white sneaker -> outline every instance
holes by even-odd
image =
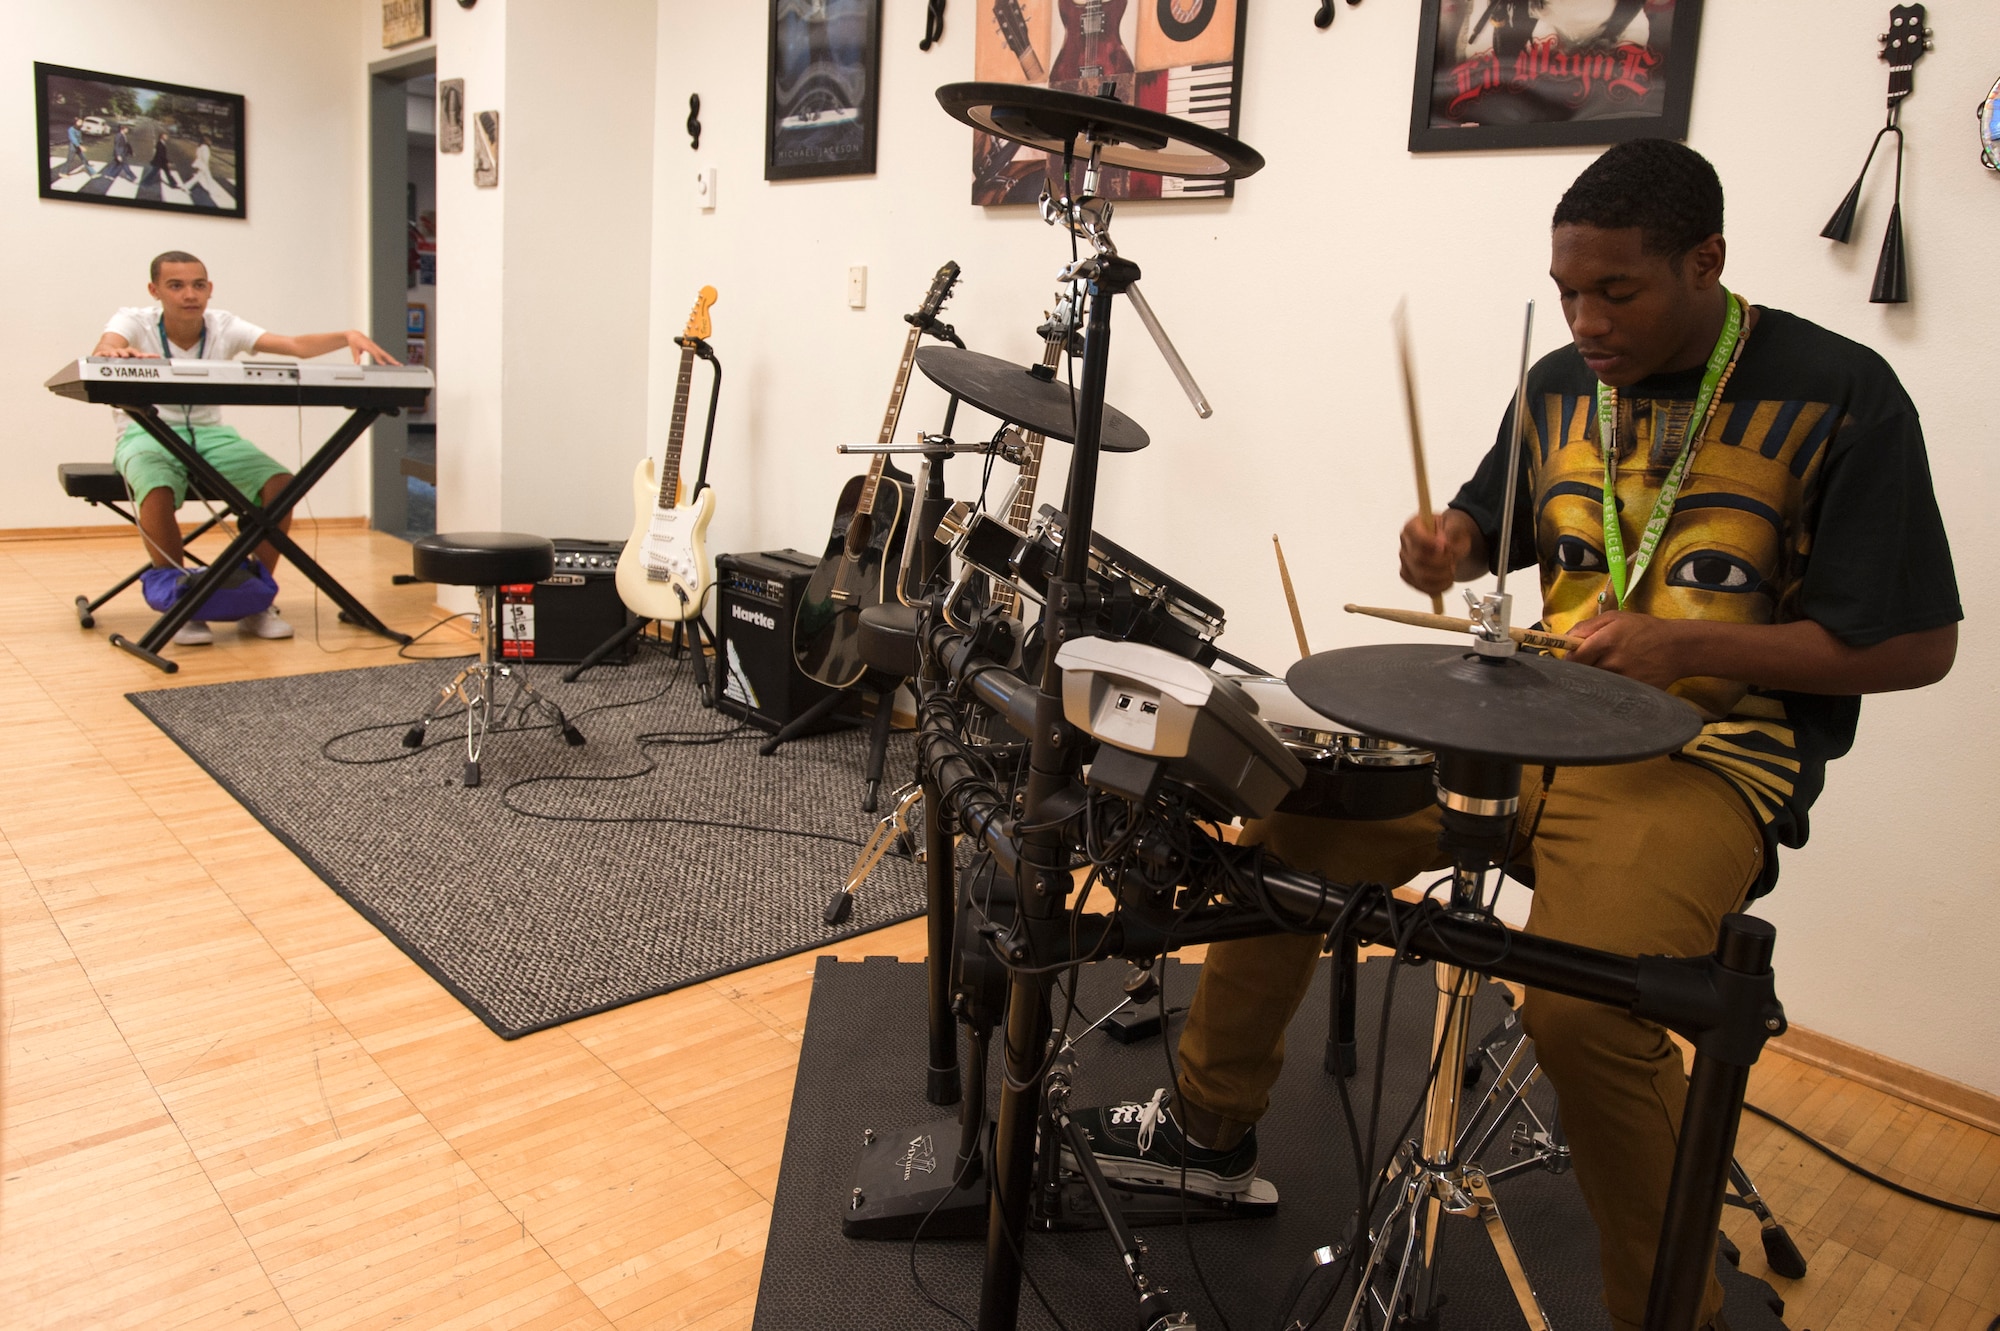
[[[215,639],[208,623],[200,620],[190,620],[177,631],[171,641],[176,645],[190,646],[212,644]]]
[[[293,626],[279,617],[275,606],[239,621],[241,634],[272,640],[291,638],[294,634]]]

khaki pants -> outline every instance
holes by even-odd
[[[1527,928],[1533,933],[1624,954],[1701,955],[1712,950],[1721,916],[1740,907],[1761,869],[1762,832],[1742,799],[1718,775],[1690,763],[1662,758],[1614,767],[1561,769],[1549,787],[1538,830],[1524,857],[1537,882]],[[1636,1330],[1642,1321],[1686,1092],[1685,1069],[1678,1049],[1661,1026],[1585,1001],[1529,989],[1522,1017],[1558,1098],[1578,1180],[1600,1233],[1607,1308],[1619,1331]],[[1311,980],[1322,942],[1316,937],[1278,935],[1211,945],[1180,1046],[1180,1098],[1189,1128],[1203,1141],[1226,1146],[1265,1113],[1284,1055],[1284,1032]],[[1422,872],[1446,867],[1437,850],[1438,813],[1429,810],[1400,820],[1364,824],[1279,815],[1252,825],[1243,840],[1262,843],[1285,862],[1341,881],[1401,883]],[[1538,770],[1523,772],[1522,822],[1532,821],[1542,792]],[[1721,1307],[1721,1287],[1711,1278],[1703,1309],[1704,1323]]]

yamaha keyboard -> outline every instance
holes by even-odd
[[[422,407],[435,382],[428,367],[318,362],[90,357],[67,363],[45,382],[48,389],[59,395],[87,402],[117,406],[148,405],[241,405],[326,406],[383,411]]]

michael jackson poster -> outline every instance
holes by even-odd
[[[1409,142],[1411,152],[1610,143],[1638,137],[1686,137],[1700,15],[1700,0],[1420,0],[1422,17]]]

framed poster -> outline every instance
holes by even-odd
[[[458,154],[464,151],[465,117],[465,92],[464,79],[441,79],[437,85],[437,105],[438,151],[443,154]]]
[[[1125,102],[1183,117],[1235,136],[1242,93],[1242,52],[1247,0],[986,0],[980,6],[975,46],[975,80],[1038,85],[1095,95],[1110,93]],[[1045,178],[1059,177],[1061,158],[999,140],[974,130],[972,203],[985,205],[1035,202]],[[1230,197],[1233,181],[1183,179],[1142,172],[1105,170],[1099,192],[1105,199]]]
[[[430,0],[382,0],[382,46],[391,48],[430,37]]]
[[[244,219],[247,215],[244,150],[245,102],[241,95],[39,63],[34,64],[39,197]]]
[[[479,188],[494,188],[498,186],[500,139],[500,112],[495,110],[477,112],[474,119],[474,185]]]
[[[881,20],[881,0],[771,0],[767,103],[765,179],[778,180],[875,173],[876,166]]]
[[[1421,19],[1408,148],[1414,152],[1612,143],[1640,137],[1686,138],[1703,0],[1421,0]]]

